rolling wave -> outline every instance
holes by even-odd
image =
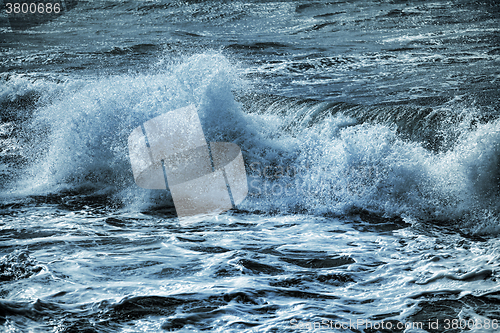
[[[239,73],[238,66],[219,53],[208,52],[188,57],[151,74],[121,75],[90,80],[79,79],[63,82],[12,78],[2,83],[3,122],[17,129],[5,132],[3,141],[10,140],[26,163],[2,162],[5,168],[21,169],[15,182],[1,194],[4,198],[53,194],[67,195],[78,192],[108,197],[131,209],[150,209],[171,204],[169,193],[139,189],[134,185],[128,157],[127,138],[132,129],[146,121],[167,111],[191,104],[196,105],[208,141],[234,142],[242,148],[247,170],[250,192],[241,209],[253,211],[295,212],[307,211],[313,214],[342,214],[362,210],[388,216],[399,216],[408,220],[441,221],[455,220],[482,232],[495,232],[498,227],[497,220],[499,205],[500,122],[495,115],[486,115],[464,101],[449,101],[438,106],[400,105],[375,105],[371,106],[323,102],[248,93],[252,86]],[[2,151],[3,160],[8,152]]]

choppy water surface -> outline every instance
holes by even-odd
[[[456,1],[283,1],[279,2],[143,1],[80,1],[77,6],[53,21],[21,31],[12,31],[5,13],[0,18],[0,247],[0,322],[5,332],[154,332],[158,331],[269,332],[331,331],[336,332],[497,332],[500,324],[499,221],[500,208],[499,33],[500,6],[494,1]],[[135,185],[128,156],[127,137],[134,128],[162,113],[192,104],[196,106],[208,142],[234,142],[243,150],[250,192],[239,208],[214,217],[179,224],[169,191],[144,190]]]

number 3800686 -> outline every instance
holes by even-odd
[[[49,14],[56,13],[56,14],[61,12],[61,7],[60,3],[53,3],[47,2],[49,3],[6,3],[6,13],[9,14],[37,14],[35,13],[41,14],[45,14],[43,13]]]

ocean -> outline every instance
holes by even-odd
[[[0,330],[4,332],[355,332],[500,332],[500,2],[492,0],[348,0],[252,1],[82,0],[58,2],[62,11],[49,17],[39,13],[37,21],[16,21],[8,10],[32,8],[3,1],[0,19]],[[207,142],[232,142],[241,149],[248,185],[247,197],[234,208],[217,215],[179,220],[170,190],[146,189],[135,184],[127,142],[131,131],[153,118],[190,105],[195,107]]]

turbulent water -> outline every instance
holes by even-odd
[[[500,322],[500,4],[495,0],[381,1],[109,1],[81,1],[57,18],[27,29],[12,29],[3,5],[0,17],[0,254],[0,323],[3,332],[306,332],[499,332]],[[196,105],[207,142],[233,142],[242,149],[250,192],[237,208],[216,216],[179,223],[169,190],[146,190],[135,185],[126,141],[132,130],[152,118],[184,106]]]

